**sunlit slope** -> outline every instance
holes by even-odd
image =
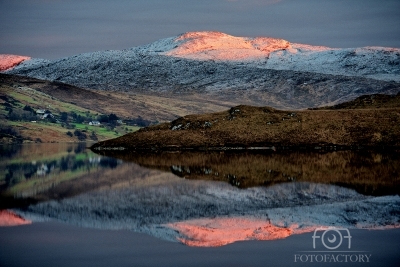
[[[16,66],[26,60],[30,60],[31,58],[29,57],[16,55],[4,54],[0,54],[0,71],[3,71],[14,68]]]
[[[266,61],[266,60],[272,52],[290,48],[290,43],[286,40],[263,37],[255,38],[236,37],[218,32],[190,32],[181,35],[173,39],[172,43],[175,46],[171,49],[166,48],[163,54],[171,56],[199,60],[209,60],[232,61],[254,61],[259,60]]]

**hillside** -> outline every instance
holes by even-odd
[[[16,67],[6,72],[41,79],[66,83],[85,88],[111,91],[126,92],[176,98],[189,98],[195,96],[208,102],[212,100],[257,106],[269,106],[281,109],[298,109],[338,104],[366,94],[397,94],[400,90],[400,49],[375,47],[338,49],[291,43],[285,40],[263,37],[254,38],[238,37],[212,32],[193,32],[160,40],[145,46],[121,50],[113,50],[88,53],[50,61],[26,60]]]
[[[9,86],[26,86],[38,91],[73,104],[104,114],[114,113],[123,118],[142,116],[143,119],[151,121],[169,121],[188,114],[195,113],[208,113],[217,111],[221,111],[229,107],[240,104],[241,100],[220,101],[213,99],[207,99],[198,94],[183,95],[178,99],[172,95],[168,94],[164,96],[156,95],[152,95],[145,93],[136,93],[94,90],[86,89],[59,82],[54,82],[26,77],[0,73],[0,83]]]
[[[125,133],[139,129],[137,126],[106,122],[99,126],[90,126],[88,122],[107,117],[113,113],[112,109],[102,108],[96,108],[96,100],[108,101],[110,97],[103,96],[99,94],[60,83],[54,83],[28,78],[0,74],[0,143],[45,142],[62,142],[95,141],[113,138],[117,137]],[[138,118],[123,117],[124,113],[117,109],[113,112],[117,112],[122,119],[128,120]],[[150,122],[142,119],[143,122],[151,123]]]
[[[172,95],[159,96],[142,93],[114,92],[108,91],[85,89],[59,82],[53,82],[26,77],[0,73],[0,105],[2,113],[0,115],[6,125],[13,125],[4,117],[9,113],[5,109],[8,104],[7,97],[12,103],[14,98],[20,102],[15,108],[22,110],[26,104],[36,108],[47,105],[60,106],[66,106],[70,107],[63,111],[69,111],[73,110],[79,114],[83,115],[82,111],[89,111],[95,118],[94,114],[115,114],[122,119],[131,121],[139,120],[146,124],[151,123],[170,121],[187,114],[198,113],[207,113],[224,110],[231,106],[237,105],[241,102],[239,99],[230,101],[207,99],[198,94],[192,94],[178,98]],[[68,142],[74,140],[65,136],[65,129],[59,129],[52,135],[47,135],[44,139],[42,133],[32,131],[38,124],[33,125],[29,120],[22,124],[14,125],[13,128],[20,132],[24,138],[39,138],[44,142],[60,142],[64,141]],[[126,132],[121,129],[118,134],[112,131],[104,137],[102,134],[98,138],[103,139],[113,138]],[[46,127],[46,131],[54,130],[54,127]],[[34,101],[35,95],[39,98],[38,101]],[[22,90],[18,88],[24,88],[28,90]],[[97,128],[91,127],[97,132]],[[129,130],[133,127],[127,126]]]
[[[118,149],[141,150],[159,149],[164,150],[199,149],[229,149],[278,146],[307,147],[311,148],[329,145],[336,146],[400,146],[400,93],[392,100],[398,103],[391,107],[352,109],[315,110],[291,111],[282,111],[267,107],[238,106],[223,112],[200,115],[187,115],[171,122],[145,128],[135,133],[128,134],[118,138],[97,143],[92,148],[96,150]]]

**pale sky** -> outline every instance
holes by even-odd
[[[383,46],[400,48],[400,0],[0,0],[0,54],[15,54],[41,58],[54,59],[81,53],[102,50],[128,48],[149,43],[162,38],[174,36],[189,31],[220,31],[231,35],[251,37],[262,36],[282,38],[291,42],[337,47]]]

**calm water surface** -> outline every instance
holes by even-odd
[[[206,153],[185,152],[179,153],[126,153],[99,155],[88,149],[89,144],[36,144],[0,146],[0,210],[0,221],[19,224],[51,219],[85,227],[105,229],[125,229],[146,233],[170,241],[178,241],[190,246],[220,246],[240,240],[254,240],[279,239],[294,234],[312,230],[320,226],[337,226],[353,228],[396,227],[400,220],[400,201],[399,197],[400,157],[398,152],[356,151],[342,151],[326,153],[275,152],[249,153],[214,152]]]
[[[331,184],[351,188],[364,195],[390,195],[399,194],[400,188],[400,154],[396,152],[350,151],[342,151],[326,153],[273,152],[259,153],[251,153],[213,152],[207,153],[181,152],[169,153],[165,152],[155,153],[108,153],[107,156],[94,153],[88,148],[91,144],[82,143],[78,144],[35,144],[0,146],[0,191],[2,198],[6,197],[8,201],[1,204],[3,208],[9,208],[21,203],[17,201],[25,199],[40,201],[65,198],[99,188],[151,175],[151,170],[158,170],[165,173],[171,173],[181,178],[195,180],[222,181],[239,188],[245,188],[261,186],[265,187],[281,183],[308,182]],[[129,174],[120,170],[130,168]],[[103,179],[106,174],[109,179]]]

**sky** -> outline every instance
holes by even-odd
[[[350,47],[375,46],[400,47],[400,0],[0,0],[0,54],[15,54],[39,58],[54,59],[92,51],[123,49],[150,43],[163,38],[175,36],[188,31],[220,31],[231,35],[251,37],[262,36],[280,38],[293,42],[341,48]]]

